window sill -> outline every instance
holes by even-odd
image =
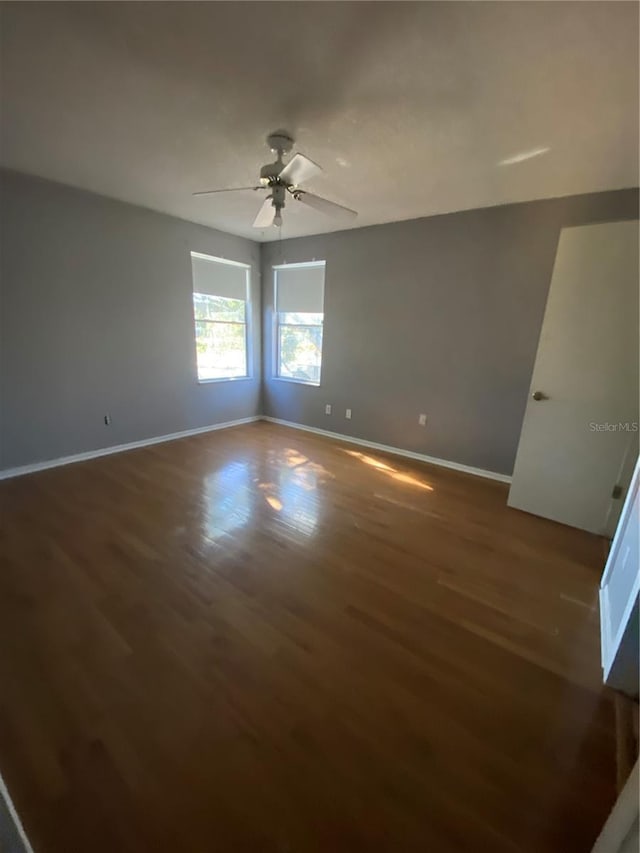
[[[321,382],[314,382],[305,380],[286,377],[278,376],[273,376],[272,380],[290,383],[303,385],[313,387],[320,387]]]
[[[238,377],[225,377],[205,379],[197,379],[197,384],[200,385],[244,381],[249,381],[254,378],[250,376],[240,376]]]

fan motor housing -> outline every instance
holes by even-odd
[[[273,163],[267,164],[260,169],[260,183],[268,187],[272,181],[276,180],[284,167],[284,164],[281,160]]]

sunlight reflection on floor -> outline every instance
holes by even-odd
[[[381,460],[358,451],[346,449],[342,449],[343,452],[353,457],[358,459],[369,466],[389,476],[395,481],[410,485],[429,491],[435,491],[432,486],[419,478],[404,472],[400,472],[395,468]]]
[[[268,453],[268,463],[277,482],[273,480],[258,482],[258,488],[263,494],[264,501],[277,515],[277,521],[307,536],[313,535],[317,527],[321,502],[317,494],[318,484],[335,477],[330,471],[293,448],[289,447],[278,453]]]
[[[275,520],[306,536],[312,535],[317,528],[322,501],[317,489],[320,484],[336,477],[322,465],[293,448],[289,447],[277,452],[269,453],[266,472],[272,475],[260,479],[248,460],[234,461],[204,479],[205,514],[204,523],[207,538],[215,540],[246,525],[259,504],[273,512]],[[434,488],[418,476],[399,469],[377,457],[353,449],[340,449],[344,453],[399,484],[431,492]]]
[[[214,539],[238,529],[249,521],[252,509],[250,467],[249,462],[243,460],[230,463],[204,479],[204,497],[206,508],[205,522],[206,532],[209,538]]]

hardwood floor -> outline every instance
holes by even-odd
[[[36,853],[357,853],[361,851],[587,853],[616,796],[613,698],[600,685],[597,596],[604,546],[596,537],[507,508],[504,484],[407,461],[265,423],[257,423],[0,482],[0,768]]]

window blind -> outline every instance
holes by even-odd
[[[192,263],[193,287],[194,292],[216,296],[247,301],[247,279],[248,267],[196,255],[192,253],[191,257]]]
[[[323,313],[325,267],[324,263],[309,265],[288,265],[275,268],[276,294],[276,311],[290,313]]]

